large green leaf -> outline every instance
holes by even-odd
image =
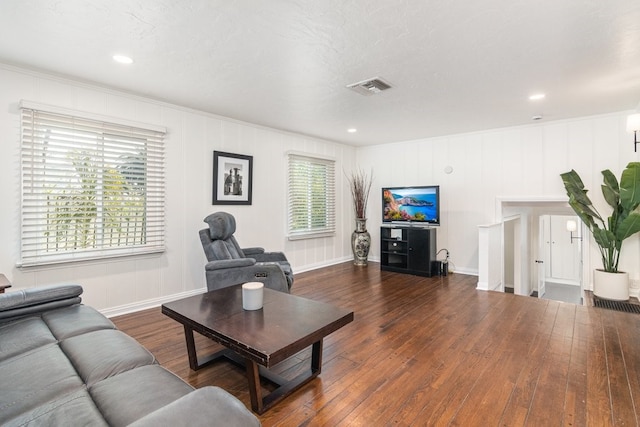
[[[587,195],[587,191],[584,187],[583,183],[576,171],[572,169],[571,171],[564,173],[560,175],[563,181],[568,196],[576,199],[576,201],[583,205],[588,206],[593,205]]]
[[[560,175],[566,187],[567,183],[570,183],[574,185],[579,188],[584,189],[584,185],[581,179],[576,171],[572,169],[571,171],[564,173]]]
[[[594,238],[600,247],[604,249],[610,249],[616,247],[616,237],[611,231],[597,227],[591,230]]]
[[[589,229],[592,229],[595,224],[593,211],[591,210],[589,206],[585,206],[579,203],[572,197],[569,198],[569,204],[582,221],[587,225]]]
[[[591,202],[586,196],[582,197],[575,197],[574,193],[569,193],[569,204],[580,218],[584,222],[588,225],[595,223],[595,219],[599,220],[604,226],[604,222],[599,213],[593,207]]]
[[[640,162],[632,162],[627,165],[627,167],[622,173],[620,183],[620,202],[623,208],[628,212],[635,210],[640,203]]]
[[[618,226],[616,232],[616,238],[621,242],[632,235],[640,231],[640,213],[636,212],[631,212]]]
[[[601,186],[602,192],[606,202],[614,209],[618,207],[620,200],[620,190],[617,179],[610,170],[602,170],[603,180],[603,185]]]
[[[610,187],[603,185],[601,187],[604,198],[608,205],[612,207],[612,208],[616,208],[618,206],[619,200],[619,193],[614,192]]]
[[[603,179],[604,184],[609,187],[617,193],[619,193],[619,185],[617,180],[615,176],[611,171],[607,169],[602,171]]]

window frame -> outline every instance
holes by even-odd
[[[320,155],[289,151],[287,155],[287,239],[296,240],[329,237],[335,236],[336,232],[336,175],[335,159]],[[312,200],[309,196],[311,192],[311,166],[324,169],[326,175],[323,183],[324,197],[324,205],[319,207],[325,210],[325,223],[314,225],[315,220],[312,211],[320,206],[313,206],[314,201],[318,202],[317,198]],[[294,220],[297,210],[305,210],[308,217],[304,227],[295,227]],[[296,175],[296,167],[307,167],[306,176]],[[300,206],[300,197],[303,197],[304,207]]]
[[[20,250],[17,266],[23,268],[82,261],[165,252],[165,215],[164,140],[167,128],[46,105],[22,100],[20,104],[20,171],[21,175]],[[67,215],[85,219],[91,238],[79,244],[71,244],[78,241],[78,221],[66,220],[68,232],[60,232],[61,226],[52,224],[64,222],[61,212],[65,207],[72,206]],[[77,166],[78,155],[88,165],[86,169]],[[82,204],[85,199],[92,201],[89,208]],[[51,245],[53,234],[59,246]],[[83,181],[90,175],[91,186]],[[79,193],[86,194],[78,203]],[[138,228],[127,229],[124,225]]]

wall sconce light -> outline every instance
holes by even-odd
[[[637,144],[640,143],[637,137],[640,130],[640,113],[636,113],[628,116],[627,119],[627,132],[634,132],[634,152],[637,152]]]
[[[577,236],[573,236],[573,232],[577,231],[577,225],[576,221],[572,220],[568,220],[566,224],[566,228],[570,233],[570,242],[573,243],[573,240],[576,239],[581,241],[583,237]]]

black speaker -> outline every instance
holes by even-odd
[[[434,276],[447,276],[448,272],[448,261],[443,261],[437,260],[432,262],[432,268],[431,275]]]
[[[441,264],[440,275],[443,276],[447,276],[448,274],[448,262],[446,261],[442,261]]]

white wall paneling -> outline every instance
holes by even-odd
[[[608,213],[599,190],[602,169],[609,168],[618,176],[626,164],[640,158],[633,152],[632,137],[625,130],[626,111],[553,122],[540,121],[530,125],[357,148],[241,122],[129,94],[0,64],[0,132],[3,154],[0,158],[0,196],[4,206],[0,211],[0,269],[18,288],[61,282],[78,282],[85,286],[84,302],[110,313],[137,308],[204,289],[204,257],[197,234],[206,215],[217,210],[225,210],[235,215],[238,223],[237,237],[243,246],[262,246],[269,250],[285,250],[296,272],[351,259],[350,235],[354,228],[352,204],[344,173],[355,167],[373,171],[374,178],[368,213],[368,228],[372,236],[371,260],[379,259],[379,227],[381,223],[381,186],[437,184],[441,186],[441,225],[438,231],[438,249],[449,248],[454,271],[478,275],[478,226],[501,220],[495,205],[499,199],[557,199],[566,197],[558,174],[573,168],[580,173],[598,208]],[[20,215],[19,126],[17,104],[22,99],[165,126],[168,130],[166,150],[167,194],[167,252],[161,255],[33,269],[17,269]],[[302,151],[336,158],[337,210],[337,232],[335,237],[297,241],[286,241],[286,154],[288,150]],[[211,206],[212,158],[214,150],[254,156],[253,204],[249,206]],[[635,236],[625,243],[621,264],[636,286],[640,280],[640,239]],[[590,265],[599,266],[598,250],[590,250]],[[454,169],[449,175],[443,171],[446,165]],[[530,227],[523,216],[523,229]]]
[[[83,301],[111,315],[157,304],[180,296],[202,291],[205,287],[204,269],[205,259],[197,233],[204,225],[203,218],[216,210],[228,211],[236,217],[238,225],[236,237],[243,246],[261,246],[269,250],[286,252],[296,272],[349,259],[351,255],[348,236],[353,229],[350,199],[342,171],[354,166],[355,148],[344,145],[240,122],[141,97],[14,67],[0,65],[0,133],[3,154],[0,158],[0,196],[4,206],[0,211],[0,235],[4,244],[0,247],[0,269],[14,284],[14,289],[55,283],[72,282],[84,285]],[[125,119],[165,126],[168,131],[166,142],[166,233],[167,251],[160,255],[61,265],[45,268],[19,269],[14,266],[18,259],[20,228],[19,116],[17,106],[21,99]],[[286,151],[290,149],[335,157],[337,161],[338,231],[335,237],[289,242],[285,240],[286,210]],[[249,155],[254,157],[253,204],[249,206],[212,205],[213,150]]]
[[[573,168],[579,172],[594,202],[602,214],[610,214],[600,190],[602,179],[601,170],[609,168],[618,177],[628,162],[638,160],[640,155],[633,152],[632,135],[625,132],[626,111],[552,122],[537,122],[531,125],[385,145],[359,148],[357,154],[359,164],[366,168],[373,168],[376,178],[374,192],[379,192],[380,186],[421,185],[437,184],[441,186],[442,223],[438,232],[438,248],[448,247],[456,271],[478,275],[478,226],[502,220],[496,203],[500,200],[567,200],[559,174]],[[621,268],[629,272],[636,285],[640,279],[640,238],[634,236],[624,244]],[[374,230],[381,225],[380,200],[369,216],[369,227]],[[590,251],[590,264],[595,268],[601,264],[597,247]],[[450,175],[442,172],[446,166],[452,166],[453,171]],[[408,165],[419,165],[417,170],[406,169]],[[588,235],[591,246],[596,245]]]

